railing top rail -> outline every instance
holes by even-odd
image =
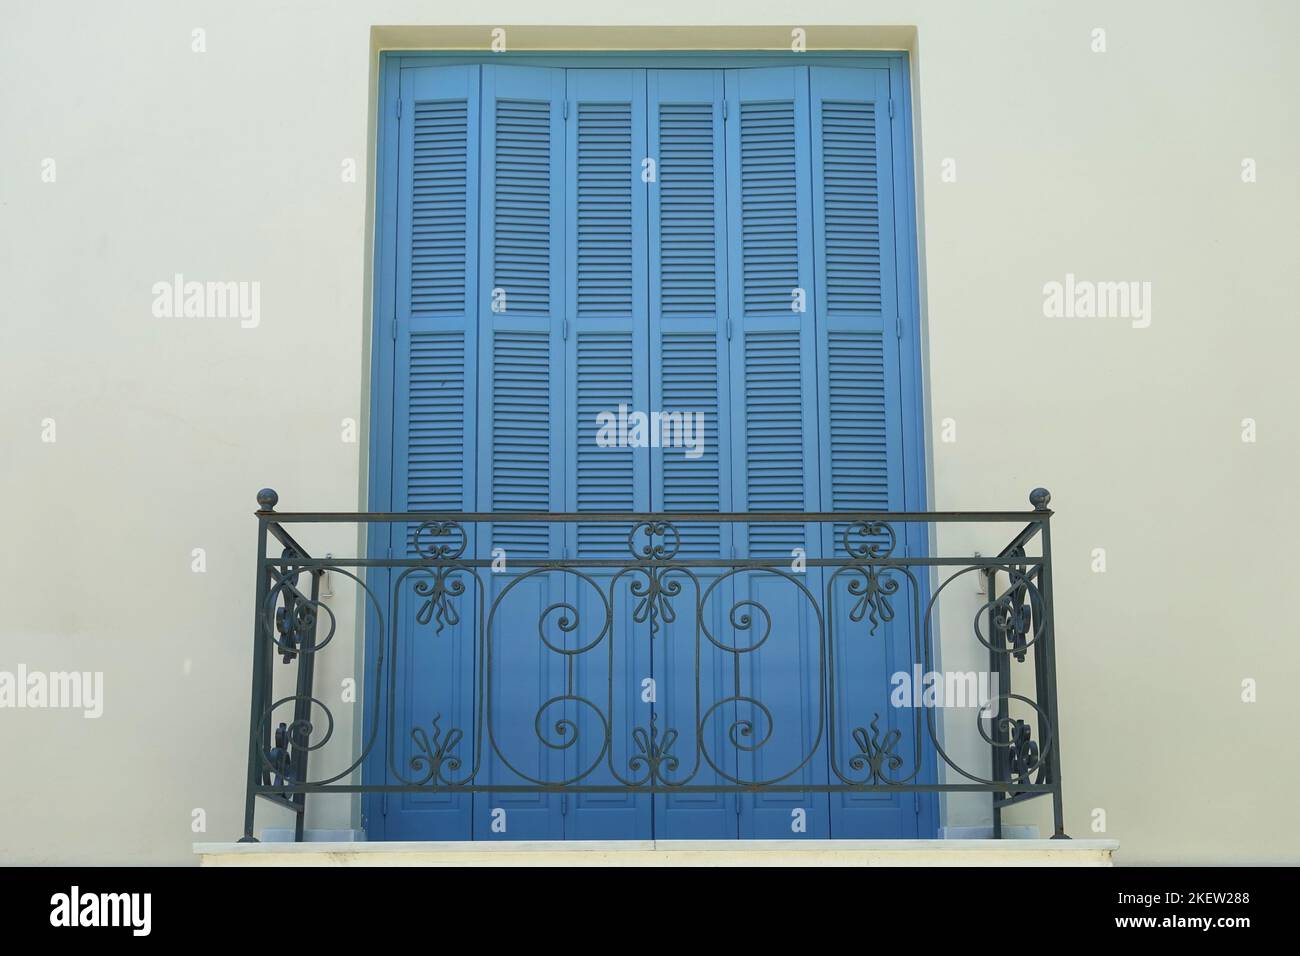
[[[274,517],[277,522],[330,523],[414,522],[499,523],[559,522],[564,523],[620,523],[649,521],[723,523],[829,523],[849,521],[916,522],[1040,522],[1054,514],[1049,506],[1051,495],[1045,488],[1036,488],[1028,495],[1033,511],[842,511],[820,512],[785,511],[725,512],[305,512],[278,512],[274,510],[280,498],[273,489],[265,488],[257,493],[259,509],[255,514],[261,518]]]
[[[1053,514],[1050,509],[1027,511],[957,511],[901,512],[846,511],[834,512],[720,512],[698,513],[666,512],[283,512],[266,509],[255,512],[256,516],[273,518],[279,522],[326,523],[369,523],[431,521],[470,523],[619,523],[651,521],[690,523],[835,523],[847,521],[943,522],[1037,522]]]
[[[555,557],[516,558],[511,561],[512,568],[562,569],[567,568],[595,569],[602,568],[622,570],[634,567],[689,568],[735,570],[788,569],[790,558],[709,558],[687,555],[646,558],[633,555],[625,558],[595,557]],[[264,557],[262,563],[269,568],[289,568],[312,572],[342,568],[426,568],[434,564],[453,565],[460,569],[493,568],[497,559],[432,554],[421,556],[382,558],[341,557],[314,558],[300,551],[296,554]],[[838,569],[857,567],[868,564],[881,568],[957,567],[1008,570],[1014,566],[1033,568],[1041,567],[1046,559],[1039,555],[1016,556],[935,556],[805,558],[803,564],[807,567]]]

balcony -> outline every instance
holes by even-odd
[[[622,796],[621,807],[652,806],[657,838],[662,806],[756,795],[784,813],[782,801],[827,800],[832,815],[917,809],[936,795],[988,795],[994,838],[1003,836],[1003,810],[1028,800],[1050,799],[1055,838],[1064,838],[1054,644],[1049,493],[1035,489],[1030,511],[680,514],[366,513],[279,512],[274,490],[258,493],[256,584],[244,843],[256,843],[257,808],[267,802],[293,814],[295,838],[302,841],[309,797],[362,794],[365,808],[400,800],[453,808],[462,795],[490,795],[489,802],[559,795],[565,805],[596,795]],[[353,591],[353,618],[370,651],[353,699],[341,705],[317,683],[348,622],[326,598],[336,589]],[[392,556],[314,557],[298,540],[304,526],[364,526],[357,539],[401,541]],[[981,673],[941,671],[938,610],[942,596],[970,585],[983,594],[973,620],[945,616],[943,653],[950,656],[959,633],[982,664]],[[1004,543],[996,554],[934,554],[946,526],[976,526]],[[587,544],[524,557],[492,545],[501,539]],[[771,542],[767,554],[738,557],[718,541]],[[437,665],[413,665],[415,651],[444,654]],[[959,702],[952,697],[987,685],[992,691]],[[349,673],[349,656],[334,671]]]

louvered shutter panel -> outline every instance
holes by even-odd
[[[645,449],[597,444],[598,414],[648,411],[646,324],[646,187],[641,178],[642,161],[646,156],[644,70],[569,70],[567,78],[568,117],[566,177],[569,192],[566,260],[573,265],[567,277],[566,304],[569,331],[566,352],[571,401],[568,435],[569,507],[572,511],[647,511],[649,506],[648,453]],[[578,556],[626,558],[630,525],[578,524],[574,544]]]
[[[398,133],[396,285],[395,289],[393,509],[399,511],[458,511],[474,509],[474,461],[476,364],[478,195],[476,190],[479,71],[478,66],[405,69],[401,79],[402,114]],[[411,729],[438,714],[443,728],[457,727],[471,740],[475,721],[473,691],[475,617],[466,613],[458,624],[445,624],[437,645],[420,640],[427,628],[415,620],[422,599],[413,588],[428,576],[394,571],[389,574],[397,602],[396,653],[404,677],[395,687],[394,725],[385,731],[384,772],[390,782],[407,782],[393,777],[393,767],[408,769],[412,755]],[[420,819],[419,832],[438,839],[468,839],[472,801],[467,795],[417,793],[394,796],[404,826]],[[391,527],[393,556],[414,555],[414,525]]]
[[[482,227],[479,346],[481,351],[480,436],[479,500],[481,510],[539,512],[563,510],[562,474],[553,438],[564,431],[563,368],[552,360],[562,350],[564,273],[563,92],[564,70],[489,66],[483,68],[483,100]],[[549,557],[559,553],[564,541],[546,525],[500,523],[492,528],[491,545],[517,557]]]
[[[821,444],[824,449],[823,500],[830,511],[904,511],[901,434],[901,391],[899,383],[891,137],[888,70],[815,68],[810,69],[818,317],[823,373],[821,389]],[[894,775],[904,777],[914,771],[915,711],[891,706],[889,674],[911,669],[911,589],[900,574],[893,622],[852,622],[847,614],[856,597],[848,592],[850,577],[839,576],[832,584],[831,626],[842,638],[832,647],[838,680],[830,712],[838,727],[836,763],[845,773],[856,750],[849,733],[853,727],[868,727],[878,714],[883,734],[898,730],[902,736],[897,750],[906,765]],[[887,793],[830,795],[832,826],[837,835],[864,838],[916,833],[915,799]],[[824,531],[826,554],[845,557],[842,522]],[[905,552],[908,527],[895,524],[897,555]]]
[[[477,167],[478,67],[447,67],[404,72],[403,81],[404,114],[398,208],[397,346],[396,432],[401,449],[393,506],[399,511],[473,511],[473,462],[476,298],[478,197],[471,179]]]
[[[482,68],[482,195],[479,304],[479,441],[478,494],[480,511],[553,512],[563,510],[562,448],[556,438],[565,431],[564,366],[553,358],[563,353],[565,249],[564,128],[564,70],[487,65]],[[557,557],[564,546],[562,529],[549,524],[497,522],[479,531],[481,556],[504,549],[508,571],[484,574],[495,615],[486,629],[488,652],[486,683],[493,738],[485,747],[483,780],[510,786],[536,779],[563,779],[563,753],[545,745],[534,732],[539,711],[562,687],[562,662],[537,639],[539,626],[555,635],[555,616],[542,613],[565,599],[563,582],[549,574],[531,576],[509,564],[512,560]],[[475,798],[474,839],[560,838],[564,835],[558,795],[500,792]],[[506,835],[491,830],[491,807],[506,809],[509,821]],[[549,725],[562,714],[554,708],[539,718]]]
[[[657,182],[651,187],[651,292],[650,296],[651,402],[656,410],[703,415],[703,444],[697,457],[682,448],[660,449],[652,454],[652,493],[654,510],[673,512],[731,511],[732,496],[729,453],[719,445],[730,432],[729,356],[727,347],[726,222],[722,71],[655,70],[649,72],[651,151],[657,162]],[[731,527],[696,523],[682,526],[682,553],[710,557],[730,555]]]
[[[728,124],[727,131],[729,278],[733,333],[731,343],[734,488],[738,511],[816,511],[819,507],[816,405],[812,216],[806,70],[800,67],[727,71]],[[749,524],[736,543],[742,556],[789,556],[792,548],[815,546],[809,528],[802,524]],[[804,312],[794,310],[801,295]]]
[[[568,70],[565,174],[567,203],[566,352],[568,416],[565,435],[566,510],[578,512],[643,512],[649,508],[648,450],[627,445],[598,443],[598,416],[648,410],[646,326],[647,253],[646,188],[641,173],[646,151],[644,70]],[[649,626],[634,621],[630,577],[612,581],[612,572],[588,567],[585,573],[613,593],[613,625],[597,647],[572,659],[573,694],[599,703],[616,728],[607,741],[604,725],[591,709],[572,700],[568,714],[577,727],[575,745],[567,751],[566,773],[576,775],[595,765],[583,781],[595,785],[619,782],[609,767],[626,768],[634,752],[630,727],[649,726],[650,705],[640,699],[640,681],[650,674]],[[615,794],[574,794],[565,817],[566,839],[600,839],[651,836],[651,801],[647,795]],[[631,523],[578,523],[567,531],[571,556],[627,560]],[[596,588],[580,577],[566,576],[566,599],[576,608],[586,641],[598,634],[608,609]]]
[[[731,341],[733,483],[739,511],[815,511],[820,509],[818,444],[815,309],[807,68],[730,70],[726,78],[729,274],[733,335]],[[771,638],[756,652],[741,655],[745,694],[760,702],[766,692],[773,695],[766,711],[756,702],[738,699],[736,719],[753,723],[756,735],[771,731],[763,746],[739,753],[739,771],[745,779],[817,784],[825,783],[824,703],[820,698],[820,633],[815,609],[791,580],[766,572],[747,572],[734,578],[736,602],[747,602],[755,627],[735,635],[741,645],[758,639],[770,614]],[[808,793],[742,794],[740,835],[745,838],[788,836],[792,809],[805,809],[809,836],[829,836],[828,800]],[[816,558],[822,545],[815,526],[794,521],[780,524],[752,523],[737,527],[737,550],[742,557],[779,557],[787,570],[795,547]],[[800,580],[816,595],[822,579],[819,569],[809,568]]]
[[[650,187],[650,383],[652,407],[667,413],[704,417],[699,455],[678,446],[651,452],[651,498],[654,511],[687,513],[732,511],[730,436],[730,363],[727,338],[726,209],[723,109],[724,75],[721,70],[650,70],[647,77],[650,154],[657,161],[657,179]],[[683,580],[682,605],[688,612],[664,625],[654,643],[657,722],[662,730],[695,728],[703,711],[733,694],[734,658],[700,638],[691,605],[697,600],[695,586]],[[655,835],[663,839],[721,839],[737,837],[736,795],[720,793],[663,794],[655,797]],[[682,556],[725,559],[732,553],[732,527],[717,522],[679,522]],[[735,747],[726,736],[735,719],[735,708],[728,705],[716,711],[705,732],[708,751],[735,778]],[[726,580],[716,583],[703,613],[706,625],[715,636],[725,633],[733,588]],[[699,741],[694,733],[682,733],[678,747],[684,768],[696,766]],[[700,760],[693,784],[727,786],[733,783]],[[714,585],[720,572],[694,568],[701,591]]]
[[[830,510],[904,510],[898,373],[897,302],[892,197],[888,70],[818,68],[811,69],[814,157],[814,212],[817,237],[818,315],[826,373],[823,391],[823,444],[828,450],[822,497]],[[839,526],[834,547],[842,553]]]

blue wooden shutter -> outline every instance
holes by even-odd
[[[566,316],[568,332],[565,355],[569,407],[565,433],[566,510],[643,512],[649,505],[648,450],[597,443],[598,414],[648,410],[646,319],[647,260],[646,189],[641,173],[645,150],[645,73],[641,70],[568,70],[565,185],[568,192]],[[640,701],[640,682],[651,674],[649,628],[633,620],[632,578],[624,576],[614,585],[608,571],[584,569],[603,588],[613,587],[613,625],[599,645],[574,658],[572,693],[606,713],[613,731],[606,750],[606,729],[593,708],[575,699],[570,708],[578,738],[567,754],[572,777],[594,768],[582,781],[590,785],[614,784],[632,774],[628,762],[634,752],[631,728],[650,724],[650,704]],[[651,838],[651,801],[647,795],[611,794],[574,794],[565,814],[565,836],[572,839]],[[631,524],[579,523],[568,531],[568,551],[578,557],[627,559]],[[579,576],[566,576],[566,598],[577,608],[587,640],[601,631],[606,603],[589,581]]]
[[[815,511],[820,509],[811,171],[807,68],[728,70],[726,82],[729,269],[729,297],[734,329],[731,342],[733,486],[736,506],[747,511]],[[737,706],[737,720],[752,720],[756,739],[772,728],[765,745],[740,753],[740,774],[749,780],[825,783],[826,771],[817,616],[797,584],[774,574],[752,572],[737,577],[735,599],[765,606],[774,624],[770,638],[759,651],[742,655],[746,687]],[[792,810],[805,810],[808,836],[829,836],[827,800],[807,793],[743,795],[741,837],[789,837]],[[793,548],[803,548],[809,557],[819,556],[822,542],[814,526],[793,522],[778,525],[752,523],[737,527],[737,550],[742,557],[780,557],[789,564]],[[816,568],[796,577],[816,596],[822,579]],[[757,639],[762,618],[756,614],[755,630],[736,632],[739,643]],[[770,720],[759,705],[767,694]],[[794,309],[801,294],[805,311]]]
[[[813,169],[819,346],[825,371],[821,389],[821,444],[827,465],[822,476],[822,499],[831,510],[905,510],[901,439],[902,409],[899,379],[898,301],[895,254],[889,70],[812,67],[810,84],[814,150]],[[897,576],[901,588],[893,603],[893,622],[852,622],[847,615],[855,599],[847,590],[851,577],[839,576],[833,583],[833,651],[838,679],[830,714],[837,724],[836,761],[840,771],[854,777],[848,762],[856,752],[851,729],[868,728],[876,718],[882,739],[897,728],[903,735],[897,749],[906,766],[894,775],[904,777],[915,769],[915,712],[889,705],[890,674],[911,669],[911,591],[904,576]],[[837,836],[852,837],[915,836],[917,799],[890,794],[832,794],[832,827]],[[825,553],[844,557],[843,523],[825,531]],[[896,526],[898,554],[904,551],[906,527]]]
[[[564,251],[564,70],[490,65],[482,67],[482,222],[480,251],[478,499],[481,511],[557,512],[563,508],[563,472],[555,437],[565,429],[563,365],[552,360],[563,351]],[[563,750],[545,745],[534,732],[539,711],[562,684],[560,661],[538,639],[536,623],[543,610],[563,600],[563,586],[553,574],[519,578],[522,572],[488,574],[489,598],[502,597],[487,635],[491,659],[486,670],[495,743],[505,760],[495,757],[485,742],[486,773],[478,779],[509,785],[563,778]],[[475,839],[560,838],[563,834],[560,798],[556,795],[493,793],[475,801]],[[509,559],[554,557],[563,550],[563,532],[549,525],[499,522],[479,533],[479,553],[486,558],[499,547]],[[493,808],[506,810],[506,833],[491,830]],[[542,715],[541,726],[553,727],[561,711],[554,707]],[[542,625],[555,630],[554,614]]]
[[[721,70],[653,70],[648,72],[650,154],[657,162],[657,178],[650,188],[650,406],[661,411],[704,415],[703,451],[695,458],[678,446],[651,452],[651,506],[658,512],[732,511],[730,448],[722,446],[730,432],[730,367],[727,337],[726,207],[723,110],[724,76]],[[677,731],[676,755],[681,759],[682,777],[699,765],[693,784],[732,785],[699,758],[695,729],[702,710],[732,695],[733,659],[703,640],[697,664],[697,633],[692,606],[699,596],[684,582],[679,621],[665,625],[653,643],[657,692],[656,717],[660,732]],[[693,793],[656,796],[655,833],[660,839],[733,838],[737,835],[736,795]],[[729,557],[732,551],[731,526],[717,523],[680,524],[682,556]],[[735,751],[727,736],[735,710],[726,706],[706,730],[709,753],[735,776]],[[717,587],[704,611],[714,634],[722,634],[733,588],[725,581]],[[696,568],[702,587],[708,587],[717,576]],[[701,697],[696,697],[697,666]]]
[[[646,152],[644,70],[568,70],[567,83],[568,108],[566,174],[569,193],[566,261],[573,265],[567,276],[566,313],[569,328],[565,353],[571,387],[568,470],[569,511],[646,511],[649,505],[648,452],[630,447],[599,447],[596,442],[598,412],[617,412],[620,404],[631,410],[647,411],[646,322],[646,189],[640,173]],[[629,526],[579,523],[573,544],[578,554],[588,557],[626,557]]]
[[[807,93],[807,71],[799,67],[727,71],[728,124],[727,131],[729,271],[732,336],[735,499],[741,510],[768,511],[817,510],[819,470],[816,443],[814,293]],[[810,529],[801,524],[754,524],[744,528],[736,545],[745,556],[788,556],[792,548],[809,546]],[[796,290],[802,290],[806,311],[794,311]]]
[[[563,427],[562,378],[551,357],[562,352],[564,251],[563,124],[563,70],[490,66],[482,68],[484,89],[482,189],[484,208],[480,258],[484,275],[480,291],[480,343],[484,371],[479,404],[484,413],[479,488],[483,511],[560,511],[564,494],[552,439]],[[519,557],[550,557],[564,544],[547,525],[500,523],[492,529],[491,544]]]
[[[898,299],[896,290],[888,70],[817,68],[811,70],[814,156],[814,204],[818,290],[818,328],[826,375],[823,389],[822,444],[828,451],[822,496],[830,510],[903,510],[897,340]]]
[[[396,324],[398,340],[396,430],[403,447],[398,472],[405,476],[394,490],[395,510],[426,511],[473,510],[474,385],[477,303],[474,291],[477,281],[476,236],[478,205],[473,178],[477,168],[478,67],[449,67],[402,71],[403,116],[398,218],[399,250]]]
[[[479,70],[477,66],[404,69],[401,76],[397,215],[397,280],[395,294],[394,454],[393,509],[399,511],[458,511],[474,509],[475,363],[478,201],[476,190]],[[436,643],[424,639],[429,628],[415,621],[422,601],[413,588],[428,575],[391,573],[397,599],[394,663],[402,679],[395,686],[395,725],[386,729],[386,778],[392,782],[410,782],[414,725],[431,734],[436,713],[443,733],[455,726],[471,740],[474,728],[473,683],[476,619],[466,614],[459,623],[446,625]],[[408,832],[439,839],[469,838],[471,801],[467,795],[401,794],[390,799],[387,836],[396,839]],[[392,527],[394,556],[414,555],[413,525]]]
[[[688,457],[681,449],[655,449],[652,485],[654,509],[672,512],[703,512],[731,510],[730,459],[718,446],[729,419],[727,334],[726,215],[722,117],[723,71],[656,70],[649,73],[651,148],[657,163],[657,182],[652,186],[650,339],[652,376],[651,401],[656,410],[704,413],[706,442],[699,457]],[[683,526],[682,553],[712,557],[730,553],[730,530],[715,523]]]

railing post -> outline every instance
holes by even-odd
[[[997,567],[991,567],[985,570],[986,594],[988,599],[987,632],[990,645],[989,658],[990,671],[998,676],[996,712],[991,721],[991,780],[1002,781],[1007,773],[1008,764],[1006,751],[1004,722],[1007,715],[1009,698],[1004,699],[1002,695],[1010,693],[1010,668],[1004,633],[997,628]],[[994,790],[991,794],[994,839],[1001,839],[1003,834],[1001,801],[1006,797],[1007,793]]]
[[[257,500],[259,506],[258,519],[254,613],[252,682],[250,698],[249,746],[246,787],[244,833],[239,842],[259,842],[254,835],[256,789],[261,777],[261,762],[264,743],[259,740],[259,726],[267,703],[264,699],[268,656],[265,652],[261,617],[269,589],[269,571],[264,565],[268,532],[267,528],[270,514],[278,501],[278,495],[273,489],[266,488],[258,491]]]
[[[1053,789],[1052,793],[1054,825],[1053,839],[1069,839],[1064,830],[1061,774],[1061,737],[1055,663],[1054,603],[1052,588],[1052,567],[1050,522],[1051,512],[1048,506],[1052,497],[1047,489],[1037,488],[1030,493],[1030,501],[1037,512],[1042,512],[1042,565],[1040,584],[1044,618],[1042,632],[1035,648],[1036,661],[1041,654],[1043,664],[1042,668],[1047,697],[1045,703],[1051,726],[1052,736],[1050,751],[1047,756],[1048,773]]]
[[[297,658],[297,679],[294,724],[294,731],[290,738],[293,747],[292,772],[293,783],[306,783],[309,755],[310,736],[300,740],[302,726],[310,724],[314,676],[315,649],[320,601],[320,582],[322,572],[318,569],[311,569],[310,605],[312,610],[310,628],[302,637]],[[297,815],[295,823],[295,842],[302,842],[305,828],[305,806],[307,793],[301,792],[293,795],[293,801],[297,807]]]

